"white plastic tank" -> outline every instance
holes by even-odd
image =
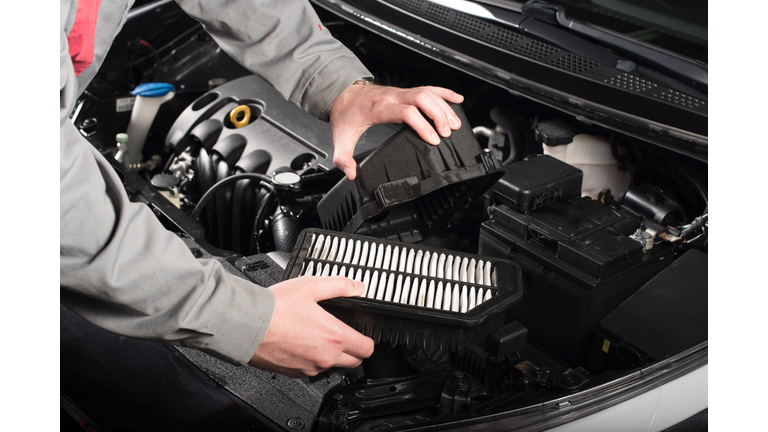
[[[583,171],[582,196],[589,196],[597,200],[600,193],[610,189],[614,199],[621,201],[628,190],[631,182],[631,177],[629,172],[620,168],[620,162],[615,159],[611,150],[611,144],[609,139],[605,137],[587,134],[573,134],[576,127],[559,120],[544,122],[537,125],[536,136],[537,140],[542,143],[543,153],[549,155],[580,169]],[[623,155],[626,151],[619,145],[619,154]]]
[[[128,140],[126,148],[128,157],[127,163],[138,163],[142,162],[142,152],[145,141],[150,128],[161,105],[175,96],[175,89],[173,85],[165,83],[145,83],[136,87],[132,93],[136,98],[127,130]]]

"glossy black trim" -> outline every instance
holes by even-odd
[[[323,0],[312,0],[315,4],[342,18],[404,46],[471,75],[504,88],[512,92],[568,113],[588,123],[597,124],[703,161],[707,161],[707,115],[700,107],[693,110],[620,89],[614,89],[608,84],[597,81],[594,77],[623,72],[603,64],[588,72],[598,74],[591,78],[561,70],[552,66],[503,51],[487,43],[472,40],[466,36],[443,28],[383,2],[347,2]],[[453,45],[464,46],[463,52],[472,52],[471,56],[453,49]],[[383,18],[396,17],[398,24],[393,24]],[[401,24],[411,28],[418,28],[418,34],[407,30]],[[436,33],[441,43],[434,42]],[[639,108],[644,116],[637,114]]]
[[[708,429],[708,408],[707,408],[679,423],[663,431],[664,432],[706,432]]]

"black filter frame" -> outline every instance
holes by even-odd
[[[377,245],[397,247],[491,262],[495,273],[494,296],[467,312],[462,313],[359,297],[348,297],[325,300],[319,303],[326,310],[357,331],[372,338],[375,343],[388,342],[393,347],[403,343],[410,349],[417,345],[431,351],[442,349],[463,353],[468,343],[479,343],[488,334],[504,324],[504,311],[522,298],[522,273],[517,263],[504,259],[464,253],[426,246],[409,244],[353,234],[310,228],[301,232],[283,276],[283,280],[295,278],[303,274],[310,261],[336,264],[342,266],[374,271],[374,270],[454,284],[455,280],[420,275],[359,265],[345,264],[341,262],[316,259],[309,257],[315,242],[321,235],[364,241]],[[457,282],[469,286],[470,282]]]

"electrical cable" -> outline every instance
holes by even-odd
[[[634,170],[632,164],[629,159],[629,156],[622,156],[618,149],[618,144],[617,139],[615,134],[611,134],[610,141],[610,147],[613,157],[619,162],[626,168],[630,175],[630,183],[629,190],[634,189],[634,179],[635,175]]]
[[[256,253],[260,255],[260,244],[258,236],[261,226],[266,218],[266,215],[270,206],[277,196],[274,191],[275,190],[270,190],[268,194],[264,197],[257,211],[256,216],[254,222],[252,236],[253,243],[255,243]]]
[[[301,175],[300,178],[302,183],[324,180],[331,177],[331,174],[328,172],[315,172],[313,173],[306,173]]]
[[[696,218],[689,224],[682,226],[676,228],[681,231],[680,237],[684,240],[689,236],[701,228],[703,229],[704,226],[707,225],[708,219],[708,214],[704,214]]]
[[[162,172],[164,173],[168,172],[170,168],[173,164],[178,158],[178,156],[175,156],[171,155],[165,165]]]
[[[223,179],[216,183],[208,189],[199,201],[192,212],[191,217],[193,220],[197,220],[208,201],[215,195],[215,193],[223,187],[239,180],[249,179],[254,180],[260,180],[262,185],[271,189],[272,187],[270,177],[264,174],[258,173],[244,173],[231,176]]]

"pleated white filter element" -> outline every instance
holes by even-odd
[[[312,235],[307,254],[308,261],[302,264],[301,275],[314,276],[344,276],[363,282],[365,289],[362,297],[377,301],[404,304],[444,311],[466,313],[492,298],[495,287],[493,273],[494,269],[491,261],[465,257],[449,252],[424,251],[417,247],[385,245],[374,240],[349,239],[329,234]]]

